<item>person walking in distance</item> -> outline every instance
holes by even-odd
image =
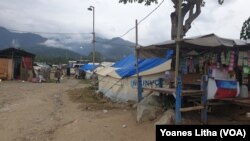
[[[55,78],[57,79],[56,82],[56,83],[60,83],[61,73],[60,69],[58,67],[55,73]]]

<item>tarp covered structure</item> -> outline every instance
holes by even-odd
[[[97,69],[98,65],[92,64],[85,64],[79,68],[79,70],[84,71],[93,71],[96,67]]]
[[[250,43],[245,41],[234,39],[229,39],[220,37],[214,34],[208,34],[208,35],[186,38],[181,41],[180,40],[181,51],[185,52],[186,51],[196,50],[197,51],[212,51],[210,50],[217,51],[221,51],[227,49],[235,50],[233,49],[242,50],[246,50],[250,48]],[[138,48],[139,52],[139,56],[144,58],[155,57],[163,57],[166,55],[165,54],[164,50],[173,49],[173,51],[176,47],[176,41],[174,40],[170,40],[164,42],[151,45],[143,47]]]
[[[169,59],[163,58],[165,59],[157,58],[151,58],[149,59],[140,59],[139,62],[139,73],[140,73],[150,70],[151,73],[157,73],[163,70],[159,70],[157,71],[155,67],[159,67],[159,66],[164,63]],[[118,69],[117,69],[108,75],[118,78],[124,78],[137,75],[136,74],[136,60],[134,59],[135,60],[131,60],[131,62],[125,65]],[[143,74],[139,74],[141,75]],[[156,71],[158,72],[155,72]]]
[[[91,79],[94,71],[96,71],[97,67],[98,69],[99,64],[95,63],[97,64],[89,63],[87,64],[85,64],[79,68],[80,71],[84,71],[86,74],[85,75],[85,79]]]
[[[116,62],[114,62],[116,63],[111,66],[115,68],[120,68],[126,66],[128,66],[135,63],[135,56],[134,55],[130,55],[126,57],[121,60],[120,60]]]
[[[125,58],[117,62],[111,67],[107,67],[101,70],[97,71],[99,84],[98,88],[100,92],[104,93],[104,95],[111,98],[112,99],[122,101],[129,101],[127,100],[137,101],[137,89],[136,66],[136,58],[132,55],[130,55]],[[164,77],[165,71],[170,69],[171,67],[171,59],[167,58],[152,58],[150,59],[140,59],[139,62],[139,72],[141,77],[142,75],[142,83],[143,87],[159,87],[159,78],[160,78]]]

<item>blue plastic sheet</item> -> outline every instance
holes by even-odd
[[[128,77],[136,74],[136,59],[134,55],[130,55],[125,58],[115,63],[112,67],[120,68],[116,70],[116,73],[122,78]],[[172,57],[173,53],[173,51],[170,51],[166,52],[166,58],[155,58],[143,59],[139,59],[139,72],[142,72],[148,70],[157,66],[167,61]]]
[[[86,64],[82,66],[78,69],[81,71],[93,71],[96,67],[97,69],[98,65],[90,64]]]

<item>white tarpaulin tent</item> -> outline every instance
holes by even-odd
[[[133,101],[137,101],[137,82],[135,64],[135,58],[132,56],[128,56],[128,57],[120,61],[113,65],[113,67],[107,67],[97,71],[98,79],[98,90],[104,94],[106,96],[114,100],[121,101],[126,101],[130,100]],[[159,78],[163,78],[165,73],[165,71],[170,70],[171,66],[171,59],[163,59],[155,58],[153,59],[148,59],[140,60],[139,63],[140,76],[142,76],[142,83],[143,87],[159,87]]]

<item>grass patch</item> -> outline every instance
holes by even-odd
[[[108,110],[113,109],[124,108],[122,109],[127,109],[130,107],[125,103],[118,103],[114,102],[109,99],[105,97],[103,97],[103,94],[97,93],[99,94],[95,93],[95,92],[93,87],[86,87],[84,88],[80,88],[74,89],[67,91],[70,99],[74,102],[81,103],[81,104],[79,107],[80,109],[85,110],[91,110],[89,111],[106,109]]]
[[[80,79],[79,83],[82,84],[90,84],[92,82],[90,80],[84,79]]]
[[[56,80],[54,79],[50,79],[48,80],[47,80],[44,82],[42,83],[56,83]]]
[[[75,102],[80,102],[91,103],[95,103],[100,101],[100,100],[94,92],[94,91],[91,87],[87,87],[85,88],[81,88],[70,90],[68,92],[70,99]]]

